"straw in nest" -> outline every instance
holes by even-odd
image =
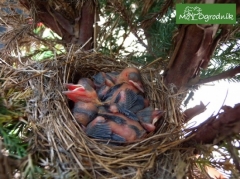
[[[31,94],[28,101],[28,113],[27,117],[32,129],[33,135],[28,139],[30,144],[30,152],[34,158],[34,162],[42,166],[46,171],[45,173],[46,177],[55,177],[60,176],[64,178],[117,178],[173,178],[185,174],[185,169],[188,164],[185,159],[188,157],[188,152],[180,153],[179,148],[184,140],[182,131],[181,112],[177,107],[181,101],[175,96],[168,91],[158,70],[153,68],[154,64],[141,69],[140,68],[146,93],[146,97],[150,100],[150,105],[165,111],[163,119],[157,126],[157,130],[141,140],[121,146],[107,145],[109,144],[87,137],[72,115],[67,98],[61,92],[65,90],[62,83],[76,83],[79,78],[84,77],[91,77],[101,71],[105,72],[116,71],[120,71],[126,67],[135,65],[119,60],[116,60],[102,55],[98,53],[79,53],[75,56],[61,57],[57,59],[33,64],[20,69],[14,69],[10,66],[4,66],[4,70],[12,80],[13,83],[7,83],[4,87],[5,90],[16,87],[24,89],[24,91],[31,90]]]

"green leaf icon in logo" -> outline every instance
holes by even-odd
[[[197,7],[198,6],[194,7],[191,7],[187,6],[184,10],[184,18],[189,21],[190,20],[195,20],[194,16],[202,13],[200,12],[202,11],[201,8]]]

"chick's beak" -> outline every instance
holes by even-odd
[[[129,83],[133,85],[140,91],[143,93],[144,93],[144,90],[141,83],[135,82],[131,80],[129,80]]]
[[[77,88],[82,87],[83,89],[83,86],[79,84],[67,83],[62,84],[69,90],[73,90]]]
[[[153,126],[161,117],[164,113],[163,111],[159,110],[155,110],[154,113],[154,117],[152,121]]]
[[[62,91],[63,95],[64,94],[71,100],[75,102],[78,100],[79,93],[80,95],[84,94],[85,89],[81,86],[82,87],[76,87],[78,88],[73,87],[76,89],[70,88],[74,90]]]

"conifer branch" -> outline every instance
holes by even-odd
[[[224,79],[231,78],[235,76],[236,74],[240,73],[240,66],[238,66],[234,68],[226,71],[217,75],[202,79],[201,79],[198,81],[194,83],[190,82],[189,84],[188,82],[188,86],[193,85],[200,85],[202,84],[211,82]]]

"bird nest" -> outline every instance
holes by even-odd
[[[125,61],[115,59],[96,53],[81,53],[74,55],[63,56],[53,60],[49,60],[28,65],[16,69],[5,64],[1,64],[2,72],[2,76],[7,79],[3,86],[5,91],[12,88],[16,88],[23,92],[30,91],[27,101],[27,120],[33,135],[28,137],[29,147],[29,152],[33,158],[33,162],[45,170],[44,174],[46,178],[57,178],[59,177],[68,178],[173,178],[185,175],[188,163],[186,159],[191,152],[186,152],[193,149],[184,149],[181,145],[185,139],[183,130],[182,115],[179,108],[181,101],[178,95],[172,95],[171,91],[164,85],[163,78],[156,67],[157,65],[153,63],[143,68]],[[61,92],[66,90],[63,83],[75,83],[82,77],[89,77],[89,78],[101,71],[106,72],[117,71],[119,72],[128,66],[134,66],[140,69],[144,84],[146,98],[148,98],[152,107],[159,108],[165,112],[163,116],[156,125],[156,130],[150,133],[144,138],[135,142],[118,145],[109,144],[108,141],[102,141],[98,139],[89,138],[74,118],[71,112],[72,103]]]

